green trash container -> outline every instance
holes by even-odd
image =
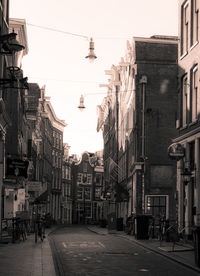
[[[123,218],[117,218],[116,221],[116,227],[117,231],[123,231]]]
[[[149,237],[148,228],[149,230],[149,218],[151,218],[147,215],[137,215],[135,218],[135,235],[136,239],[148,239]]]

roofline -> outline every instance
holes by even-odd
[[[172,36],[172,39],[170,39],[170,37],[165,38],[165,37],[164,35],[162,40],[162,38],[157,38],[149,37],[151,38],[141,37],[133,37],[133,41],[138,42],[156,43],[171,44],[177,44],[178,42],[178,36],[176,37],[177,36]]]

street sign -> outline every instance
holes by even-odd
[[[27,178],[27,171],[29,163],[28,161],[24,161],[19,159],[15,159],[7,158],[6,175],[9,176],[14,176],[19,177],[17,176],[22,176],[26,178]]]
[[[178,160],[182,159],[185,155],[185,148],[179,143],[174,143],[170,145],[168,149],[168,154],[171,159],[175,160],[179,161]]]

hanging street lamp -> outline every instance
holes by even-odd
[[[84,57],[87,58],[88,58],[90,63],[94,63],[93,62],[97,57],[94,52],[94,43],[92,37],[90,40],[89,48],[89,52],[88,56]]]
[[[80,103],[78,107],[80,110],[81,111],[83,111],[84,107],[85,109],[84,102],[84,97],[82,94],[80,98]]]

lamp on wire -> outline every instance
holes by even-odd
[[[17,34],[13,32],[8,34],[2,35],[0,35],[0,54],[6,56],[6,68],[8,72],[8,78],[4,78],[0,79],[0,86],[3,86],[8,84],[11,86],[5,86],[5,88],[15,88],[14,85],[15,82],[21,83],[24,86],[20,88],[28,89],[27,77],[25,78],[21,78],[20,69],[20,65],[19,63],[21,59],[22,52],[25,48],[24,46],[19,43],[16,39]]]
[[[80,103],[78,107],[80,111],[83,111],[85,109],[84,102],[84,97],[82,94],[80,98]]]
[[[90,63],[94,63],[93,62],[97,57],[94,52],[94,45],[93,38],[90,38],[89,50],[89,54],[84,58],[88,58]]]

